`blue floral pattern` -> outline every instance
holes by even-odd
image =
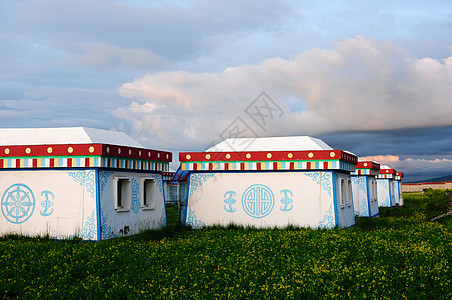
[[[96,223],[96,219],[95,210],[93,210],[90,216],[88,216],[87,220],[85,223],[83,230],[83,238],[86,239],[95,239],[97,236]]]
[[[367,189],[367,181],[365,176],[360,176],[359,179],[359,188],[364,196],[359,198],[360,206],[360,211],[359,215],[362,216],[368,216],[368,201],[367,194],[368,196]]]
[[[329,208],[325,213],[322,219],[319,223],[319,227],[322,228],[326,228],[330,229],[334,227],[335,226],[334,222],[335,220],[332,203]]]
[[[111,227],[107,224],[107,220],[101,209],[101,238],[102,240],[112,238],[119,236],[118,235],[114,233]]]
[[[94,199],[95,189],[95,172],[93,171],[87,171],[89,172],[83,171],[79,171],[77,172],[68,172],[68,175],[72,177],[75,182],[79,182],[81,186],[85,185],[85,186],[93,199]]]
[[[133,213],[138,214],[139,210],[140,210],[141,206],[139,198],[139,184],[135,178],[132,178],[131,183],[132,196],[131,201],[131,208]]]
[[[330,196],[331,196],[331,173],[329,172],[305,172],[304,174],[308,177],[309,177],[315,182],[319,184],[321,184],[323,190],[327,191]]]
[[[149,177],[154,179],[154,180],[159,188],[160,193],[163,195],[163,184],[162,177],[161,175],[153,174],[149,174]]]
[[[382,179],[377,181],[382,187],[385,190],[384,195],[384,200],[379,193],[379,205],[382,206],[391,206],[390,196],[389,189],[389,180],[387,179]]]
[[[214,176],[214,174],[206,174],[202,173],[198,174],[194,173],[196,174],[191,174],[190,179],[190,186],[189,191],[190,189],[189,195],[192,196],[193,196],[194,192],[198,190],[202,185],[205,181],[206,183],[208,179]]]
[[[188,212],[187,223],[185,224],[190,225],[195,229],[200,228],[205,226],[205,223],[199,220],[198,219],[196,215],[194,210],[189,206],[188,208],[189,210]]]
[[[108,182],[109,178],[113,173],[112,171],[100,171],[99,173],[100,197],[102,197],[103,193],[105,187]]]
[[[365,193],[367,193],[367,184],[366,177],[364,176],[360,176],[359,179],[359,188]]]

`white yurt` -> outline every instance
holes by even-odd
[[[380,207],[391,207],[395,205],[395,186],[394,182],[395,180],[396,170],[391,168],[386,165],[382,165],[379,172],[377,176],[377,186],[378,202]]]
[[[376,177],[379,173],[380,168],[380,164],[372,161],[358,161],[355,171],[351,173],[352,177],[353,198],[355,215],[362,217],[373,217],[379,214],[377,194],[377,184]]]
[[[395,204],[398,205],[403,205],[404,203],[402,195],[402,182],[404,175],[404,173],[402,172],[396,172],[395,177],[394,185],[395,197]]]
[[[158,228],[166,224],[166,217],[162,179],[162,172],[168,170],[168,165],[171,160],[171,152],[149,150],[125,134],[120,132],[81,127],[72,128],[38,128],[0,129],[0,193],[1,199],[0,234],[47,235],[57,238],[64,238],[79,236],[86,240],[101,240],[113,237],[138,233],[141,229]]]
[[[292,136],[290,137],[255,138],[233,138],[227,139],[204,152],[190,152],[180,153],[181,170],[189,171],[187,197],[184,220],[185,224],[195,228],[212,225],[225,225],[232,224],[259,227],[284,227],[289,225],[316,228],[350,227],[354,225],[354,213],[350,172],[355,171],[357,156],[341,150],[335,150],[319,139],[306,136]]]

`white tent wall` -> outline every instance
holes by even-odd
[[[0,234],[21,234],[29,236],[46,235],[57,238],[67,238],[73,236],[79,236],[89,240],[97,240],[97,226],[98,222],[96,210],[96,176],[94,170],[78,170],[16,170],[0,171],[0,186],[2,217],[0,221]]]
[[[378,203],[380,207],[391,207],[395,205],[394,190],[394,180],[390,179],[377,178],[377,185]]]
[[[356,216],[365,217],[372,217],[378,215],[379,213],[377,197],[376,192],[377,194],[377,189],[372,186],[376,185],[376,181],[375,176],[370,176],[362,175],[360,176],[352,176],[353,199],[354,203],[354,212]]]
[[[186,207],[185,225],[189,225],[195,228],[212,225],[224,225],[233,224],[258,227],[284,227],[290,225],[304,227],[319,228],[348,227],[354,225],[354,221],[352,201],[342,207],[338,198],[340,192],[335,185],[342,179],[347,183],[350,175],[329,171],[308,171],[306,172],[244,172],[236,173],[232,172],[224,173],[191,173],[189,181],[188,201]]]
[[[404,204],[402,194],[402,188],[401,190],[402,184],[400,180],[396,180],[394,181],[395,199],[395,204],[398,205],[402,205]]]
[[[336,203],[336,213],[337,217],[336,226],[340,228],[345,228],[353,226],[355,224],[354,213],[353,197],[351,177],[348,173],[337,172],[333,172],[336,181],[334,186],[336,193],[335,201]]]
[[[162,175],[157,173],[112,171],[108,170],[101,170],[99,174],[100,185],[99,194],[101,206],[100,213],[101,239],[110,238],[120,236],[136,234],[142,230],[151,229],[157,229],[166,225],[166,214],[164,201],[165,199]],[[118,180],[126,181],[130,188],[126,196],[122,201],[122,207],[117,207],[117,198]],[[145,181],[149,181],[152,185],[147,189],[148,196],[145,191],[146,186]],[[143,200],[146,195],[150,202],[146,206]]]

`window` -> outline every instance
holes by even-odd
[[[352,184],[350,179],[348,179],[348,186],[347,191],[348,189],[347,205],[350,206],[352,205],[353,201],[352,188]]]
[[[150,178],[142,178],[141,183],[142,181],[142,195],[141,200],[142,198],[142,208],[145,209],[154,209],[155,207],[156,191],[156,183],[154,179]]]
[[[345,204],[346,191],[345,190],[345,181],[344,179],[340,179],[339,189],[340,201],[340,207],[343,208],[344,208]]]
[[[377,201],[377,183],[376,181],[372,181],[372,191],[371,189],[372,193],[371,200],[373,201]]]
[[[170,184],[172,185],[168,185],[168,190],[169,202],[172,203],[177,203],[178,201],[178,185],[176,185]]]
[[[131,183],[130,179],[126,178],[115,177],[114,180],[114,193],[115,209],[118,211],[126,211],[130,209],[132,191],[131,190]]]

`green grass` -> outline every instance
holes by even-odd
[[[0,238],[0,295],[4,298],[91,298],[132,299],[144,297],[162,299],[284,299],[288,298],[305,299],[406,299],[449,299],[452,295],[452,234],[439,222],[429,222],[426,216],[431,212],[425,200],[411,199],[411,195],[405,196],[406,207],[393,209],[398,212],[376,218],[358,218],[355,228],[345,229],[321,230],[293,228],[260,230],[231,225],[226,228],[212,227],[200,230],[183,229],[177,226],[171,226],[159,231],[147,231],[129,238],[121,238],[99,242],[84,242],[79,240],[57,241],[47,238],[30,238],[12,235]]]

